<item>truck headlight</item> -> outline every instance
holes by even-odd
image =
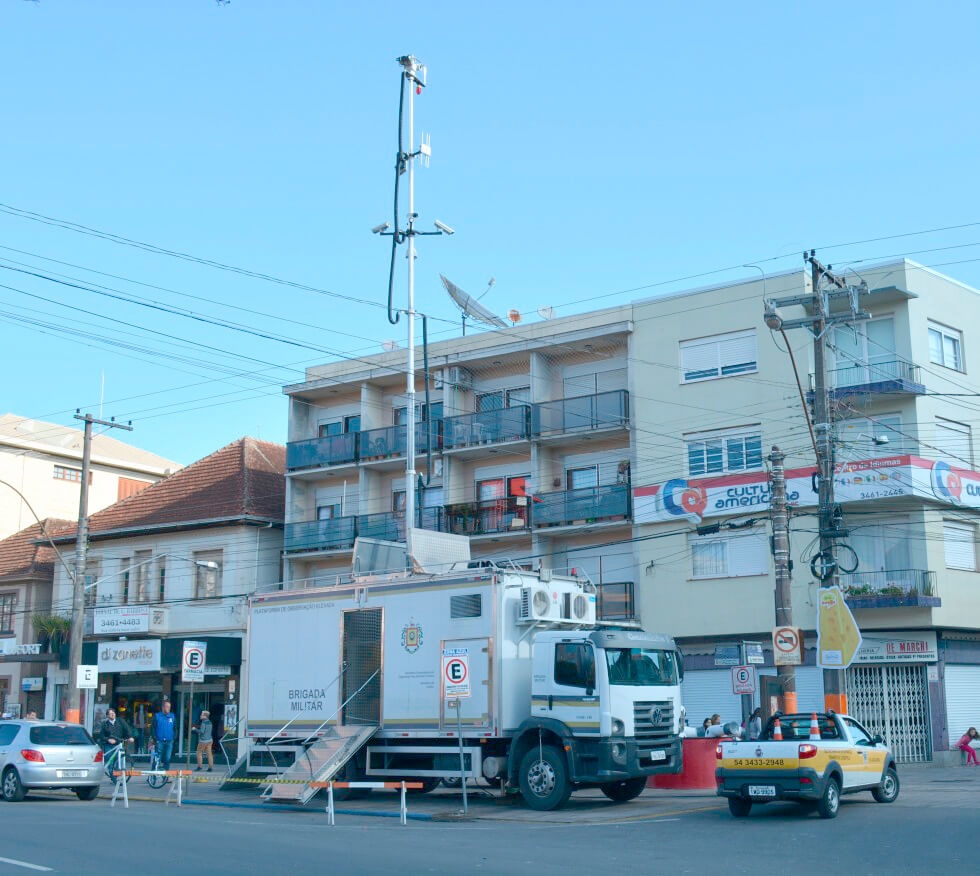
[[[622,764],[626,762],[627,750],[625,743],[616,742],[612,745],[611,750],[612,757],[615,762]]]
[[[625,726],[623,721],[613,718],[611,725],[611,735],[616,736],[625,736]]]

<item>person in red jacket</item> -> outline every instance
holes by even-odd
[[[967,765],[980,766],[978,760],[976,751],[971,744],[976,741],[980,741],[980,734],[975,727],[970,727],[957,743],[955,747],[966,753],[967,757]]]

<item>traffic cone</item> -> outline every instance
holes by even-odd
[[[773,728],[772,735],[773,741],[783,741],[783,736],[780,721],[778,718],[775,718]]]
[[[812,713],[811,718],[809,739],[812,741],[821,739],[821,732],[820,734],[819,724],[816,713]]]

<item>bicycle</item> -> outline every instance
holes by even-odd
[[[149,768],[149,773],[147,776],[147,782],[152,789],[160,788],[169,781],[168,777],[160,774],[162,767],[157,747],[154,747],[151,753]]]
[[[125,742],[120,742],[104,752],[104,768],[105,774],[111,781],[115,782],[117,778],[113,773],[118,770],[124,773],[122,777],[124,781],[128,781],[128,776],[124,775],[127,768],[126,757]]]

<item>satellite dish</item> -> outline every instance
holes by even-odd
[[[541,318],[545,320],[549,320],[553,318],[555,314],[555,309],[550,306],[542,306],[537,309],[538,314]]]
[[[440,278],[450,296],[462,312],[464,320],[463,328],[465,333],[465,319],[468,317],[480,323],[498,328],[507,328],[506,323],[482,305],[475,299],[440,273]]]
[[[515,309],[511,309],[508,313],[508,319],[510,319],[513,325],[517,324],[521,321],[522,317],[521,313]]]
[[[392,339],[386,339],[381,343],[382,349],[386,352],[392,352],[399,349],[399,345],[398,342]]]

